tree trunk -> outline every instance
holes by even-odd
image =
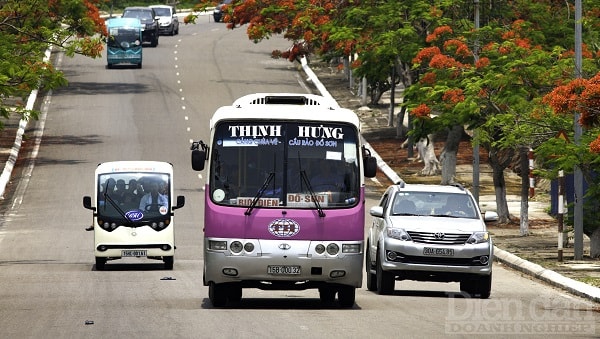
[[[590,257],[593,258],[600,258],[600,227],[597,227],[590,236]]]
[[[506,185],[504,176],[504,172],[505,166],[503,166],[503,162],[498,158],[498,152],[490,152],[489,161],[492,168],[492,174],[495,193],[496,199],[496,205],[498,217],[498,223],[505,224],[510,222],[510,213],[508,207],[506,196]]]
[[[528,207],[529,189],[529,161],[528,157],[529,149],[528,147],[522,147],[520,152],[521,170],[521,198],[520,221],[520,235],[525,236],[529,235]]]
[[[407,136],[408,128],[404,123],[406,112],[406,107],[402,106],[399,111],[396,118],[397,120],[396,132],[396,136],[400,139],[405,139]]]
[[[454,183],[456,172],[457,153],[460,141],[464,130],[462,125],[456,125],[451,128],[448,133],[444,148],[440,156],[441,165],[442,173],[441,184],[446,185]]]
[[[429,134],[427,138],[423,138],[417,142],[417,147],[419,155],[424,164],[424,167],[421,172],[421,175],[426,176],[430,176],[437,175],[440,169],[440,163],[435,155],[433,138],[434,138],[433,134]],[[455,157],[455,164],[456,162],[456,155]]]

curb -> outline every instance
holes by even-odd
[[[18,157],[22,143],[22,138],[29,120],[29,116],[27,116],[20,120],[19,125],[13,146],[10,151],[9,157],[0,176],[0,199],[4,199],[4,194],[8,183],[11,177],[13,169]],[[28,110],[32,110],[38,95],[39,90],[36,87],[30,94],[27,101],[25,109]],[[46,62],[50,59],[51,53],[51,47],[45,51],[44,61]]]
[[[513,254],[494,246],[494,254],[497,261],[507,266],[546,282],[556,287],[558,287],[578,296],[584,297],[595,302],[600,303],[600,288],[595,287],[564,276],[556,272],[521,258]]]

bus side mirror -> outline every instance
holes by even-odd
[[[376,176],[377,168],[377,162],[376,158],[369,155],[369,156],[364,157],[363,161],[364,163],[364,176],[368,178],[371,178]]]
[[[87,209],[89,209],[95,211],[95,207],[92,207],[91,201],[91,197],[89,196],[84,196],[83,199],[83,207]]]
[[[172,210],[178,209],[184,207],[185,203],[185,196],[177,196],[176,203],[176,205],[172,207]]]
[[[197,171],[201,171],[203,170],[205,165],[206,153],[204,150],[200,150],[196,149],[197,150],[192,150],[191,158],[192,166],[193,170]]]
[[[376,176],[377,168],[377,162],[376,158],[371,155],[371,151],[364,145],[362,146],[363,162],[363,168],[364,176],[368,178],[372,178]]]
[[[200,171],[204,169],[206,158],[207,160],[208,146],[204,142],[200,140],[201,141],[196,141],[192,142],[192,144],[190,148],[192,151],[191,157],[192,167],[195,171]]]

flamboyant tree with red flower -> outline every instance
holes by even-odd
[[[569,141],[559,138],[551,138],[538,148],[538,154],[545,156],[552,172],[563,170],[568,173],[576,166],[580,168],[588,188],[584,197],[584,206],[583,227],[584,233],[590,237],[590,257],[600,257],[600,180],[599,176],[600,168],[600,71],[591,77],[574,79],[561,84],[544,96],[543,102],[549,106],[555,115],[564,118],[572,124],[566,126],[564,130],[573,131],[573,124],[580,124],[582,129],[580,140],[574,140],[572,132],[567,133],[572,136]],[[584,55],[588,55],[592,53],[583,47]],[[598,52],[592,57],[596,59],[600,56]],[[578,117],[577,122],[574,117]]]
[[[98,5],[105,0],[80,0],[76,1],[48,0],[44,1],[24,0],[6,0],[0,2],[0,61],[0,115],[7,119],[13,113],[34,117],[38,116],[35,111],[25,111],[24,103],[26,98],[33,89],[49,89],[64,85],[66,81],[63,74],[48,61],[43,60],[45,50],[49,47],[61,49],[69,56],[80,54],[92,57],[99,57],[103,48],[100,34],[105,32],[104,20],[99,17]],[[15,108],[13,99],[10,107],[5,103],[7,98],[17,99]],[[0,119],[0,130],[4,124]]]
[[[501,222],[509,222],[509,218],[503,170],[513,164],[513,159],[522,146],[534,147],[553,137],[566,120],[544,109],[542,99],[566,74],[573,75],[573,55],[559,39],[543,35],[560,32],[560,25],[553,31],[541,31],[542,22],[527,21],[516,12],[527,12],[531,6],[539,10],[546,5],[544,13],[560,13],[555,3],[550,1],[531,4],[521,2],[523,6],[506,15],[513,21],[500,20],[488,24],[477,31],[457,31],[455,27],[447,25],[433,28],[426,40],[429,46],[422,48],[414,59],[420,74],[418,82],[406,90],[407,105],[417,119],[416,128],[413,133],[417,138],[432,132],[446,131],[447,139],[441,158],[443,167],[443,178],[448,181],[452,180],[458,140],[464,129],[479,132],[474,140],[488,151],[490,164],[492,168],[497,207]],[[430,115],[423,117],[424,105],[430,110]],[[589,61],[587,66],[594,67]]]

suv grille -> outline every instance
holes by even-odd
[[[460,234],[437,232],[418,232],[410,231],[408,233],[414,242],[421,243],[432,244],[455,245],[465,244],[471,235],[472,234]]]

